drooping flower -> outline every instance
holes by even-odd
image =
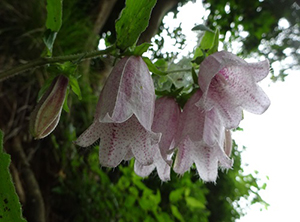
[[[193,163],[195,163],[198,172],[201,179],[205,181],[215,181],[218,174],[218,168],[219,164],[223,168],[231,168],[232,162],[225,153],[223,148],[225,137],[225,129],[221,117],[214,107],[207,111],[200,107],[198,107],[194,104],[201,98],[202,94],[201,90],[198,90],[186,103],[180,116],[178,131],[176,138],[176,143],[178,150],[174,165],[174,171],[181,174],[189,170]]]
[[[91,145],[100,138],[99,156],[100,162],[103,166],[112,167],[119,165],[122,160],[126,159],[132,155],[143,165],[148,165],[153,163],[153,159],[156,152],[153,145],[158,143],[161,135],[156,133],[152,132],[151,128],[153,120],[155,99],[154,85],[147,66],[141,57],[130,56],[122,59],[116,64],[108,78],[101,93],[96,109],[96,113],[92,125],[74,142],[80,146],[86,147]]]
[[[153,132],[162,133],[161,139],[159,143],[154,145],[155,149],[155,156],[153,164],[147,166],[143,165],[136,159],[134,169],[137,175],[144,177],[148,176],[156,167],[159,176],[162,181],[170,180],[170,167],[172,164],[172,152],[174,148],[175,142],[175,137],[179,121],[180,108],[176,102],[173,98],[166,97],[162,97],[156,100],[155,105],[154,119],[152,127]]]
[[[30,119],[30,131],[32,135],[33,135],[35,139],[40,139],[45,137],[49,135],[56,127],[60,119],[62,109],[66,94],[69,80],[66,76],[60,75],[53,80],[52,83],[48,89],[44,94],[40,100],[31,114]]]
[[[268,75],[269,71],[269,64],[268,60],[254,63],[249,63],[231,53],[225,51],[221,51],[208,56],[200,65],[198,82],[201,90],[203,91],[203,95],[197,104],[197,106],[202,107],[206,110],[210,110],[215,107],[224,121],[225,127],[229,129],[237,127],[242,118],[242,108],[254,114],[261,114],[266,111],[270,104],[270,101],[267,96],[257,84],[260,81]]]

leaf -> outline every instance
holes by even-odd
[[[54,32],[58,32],[59,31],[62,24],[62,0],[47,0],[47,16],[46,25],[47,29],[49,29]]]
[[[201,24],[199,25],[198,25],[192,28],[192,31],[198,31],[198,30],[202,31],[206,31],[214,33],[215,32],[206,26]]]
[[[56,38],[57,32],[52,31],[51,29],[47,29],[45,33],[44,34],[43,40],[49,51],[49,53],[47,54],[51,55],[52,53],[53,45]]]
[[[117,20],[115,25],[117,37],[117,45],[122,51],[129,47],[134,45],[137,41],[140,35],[147,27],[150,19],[151,13],[153,8],[156,3],[156,0],[126,0],[126,6],[122,11],[119,19]]]
[[[171,192],[169,196],[169,198],[170,202],[174,203],[177,202],[182,198],[184,190],[186,189],[183,188],[179,188],[181,189],[177,189],[172,191]]]
[[[62,23],[62,0],[47,0],[47,15],[46,26],[47,30],[44,34],[44,36],[43,40],[49,51],[48,53],[51,57],[54,42],[56,38],[57,34],[61,27]]]
[[[167,75],[169,73],[165,72],[164,72],[160,70],[153,64],[149,58],[145,57],[143,57],[144,62],[146,63],[150,71],[151,72],[158,75],[163,76]]]
[[[183,216],[182,216],[177,207],[178,206],[172,205],[171,204],[171,209],[172,213],[179,221],[184,222]]]
[[[205,33],[202,39],[200,44],[200,48],[203,50],[208,51],[213,45],[215,33],[213,32],[205,32]]]
[[[66,93],[63,105],[63,110],[68,113],[70,112],[68,105],[68,98],[69,92],[69,88],[68,88]]]
[[[0,129],[0,173],[1,177],[0,182],[0,221],[11,222],[25,222],[26,220],[22,218],[21,210],[21,206],[13,184],[11,176],[9,171],[10,159],[10,155],[6,154],[3,150],[3,133]]]
[[[149,49],[148,48],[152,46],[152,44],[150,43],[145,42],[147,43],[142,43],[142,44],[136,47],[135,48],[133,52],[133,55],[140,56],[145,52]]]
[[[185,199],[188,206],[195,208],[198,208],[205,209],[205,205],[204,204],[193,197],[186,197]]]
[[[216,29],[214,36],[213,43],[208,53],[208,55],[212,54],[218,51],[219,41],[219,29]]]
[[[215,32],[206,31],[204,35],[201,40],[200,45],[196,48],[195,52],[192,63],[193,62],[199,65],[205,58],[206,57],[216,52],[217,52],[219,43],[219,31],[217,28]]]
[[[77,78],[71,75],[69,75],[69,83],[73,92],[77,95],[79,100],[83,99],[82,98],[82,96],[81,92]]]

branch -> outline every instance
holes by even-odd
[[[20,65],[16,67],[0,73],[0,82],[4,80],[12,77],[18,74],[22,73],[31,69],[35,68],[49,64],[60,63],[68,61],[81,60],[97,57],[101,55],[107,54],[112,51],[116,48],[113,46],[103,50],[82,53],[78,54],[65,56],[51,57],[40,58],[22,65]]]

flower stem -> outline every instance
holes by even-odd
[[[32,61],[25,64],[20,65],[8,70],[4,71],[0,73],[0,82],[4,80],[12,77],[16,75],[24,72],[28,70],[49,64],[60,63],[68,61],[81,60],[97,57],[101,55],[107,54],[112,51],[116,48],[113,46],[109,47],[104,50],[98,50],[90,52],[86,52],[72,55],[53,57],[46,57],[37,59]]]

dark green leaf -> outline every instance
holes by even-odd
[[[1,130],[0,131],[0,173],[1,177],[0,182],[0,221],[11,222],[25,222],[26,220],[22,218],[21,211],[21,206],[12,181],[9,169],[10,161],[10,156],[3,151],[3,134]]]
[[[134,45],[137,41],[141,33],[145,30],[148,25],[151,13],[153,8],[156,3],[156,0],[126,0],[126,6],[121,13],[120,17],[117,21],[115,26],[117,35],[117,45],[122,51],[129,47]]]

